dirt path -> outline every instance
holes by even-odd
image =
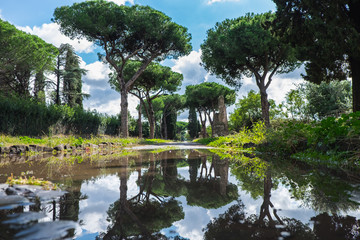
[[[199,144],[190,142],[169,142],[167,143],[162,143],[151,145],[142,145],[130,147],[127,147],[124,149],[140,150],[157,149],[169,147],[179,149],[211,149],[214,147],[211,147],[204,145]]]

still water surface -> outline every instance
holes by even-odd
[[[52,157],[38,161],[20,161],[8,163],[4,160],[0,168],[0,182],[5,183],[8,174],[12,173],[17,177],[23,172],[58,183],[65,192],[43,192],[38,189],[27,187],[36,194],[16,199],[10,198],[3,191],[0,195],[0,239],[182,239],[196,240],[203,239],[360,239],[360,186],[354,177],[334,175],[326,169],[314,171],[306,167],[285,161],[280,164],[268,164],[257,158],[237,157],[242,160],[242,164],[236,164],[231,160],[219,156],[204,149],[184,149],[161,151],[133,151],[125,154],[64,156]]]

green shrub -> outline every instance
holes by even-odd
[[[67,134],[86,135],[86,136],[102,134],[113,135],[117,135],[120,124],[120,120],[116,117],[98,114],[96,111],[88,111],[81,108],[74,108],[64,105],[48,105],[38,102],[33,99],[25,99],[14,96],[4,96],[0,95],[0,133],[15,136],[40,136],[58,134]]]

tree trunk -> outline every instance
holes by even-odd
[[[163,128],[164,132],[164,139],[168,139],[167,128],[167,126],[166,117],[164,113],[163,118],[163,126],[164,130]]]
[[[265,125],[268,129],[270,126],[270,122],[269,107],[268,96],[266,92],[265,86],[261,87],[260,88],[261,101],[262,113],[262,118],[265,123]]]
[[[360,57],[356,56],[357,57],[350,57],[350,63],[352,75],[352,85],[353,103],[353,112],[360,111]]]
[[[142,138],[142,114],[141,115],[142,103],[140,99],[138,114],[138,137],[141,138]]]
[[[60,55],[58,55],[57,64],[57,68],[56,75],[57,79],[56,86],[56,96],[55,103],[56,105],[60,105],[60,77],[61,79],[60,66],[61,62],[60,61]]]
[[[208,136],[206,130],[206,114],[205,112],[204,119],[203,121],[202,116],[200,109],[198,112],[199,114],[201,125],[202,127],[201,134],[203,138],[207,138]]]
[[[149,138],[152,139],[154,138],[155,132],[155,119],[153,107],[151,103],[152,102],[148,100],[149,110],[149,117],[148,117],[150,128],[150,134]]]
[[[352,77],[352,84],[353,104],[353,112],[360,111],[360,51],[358,50],[353,50],[353,51],[349,53],[349,59]],[[360,33],[360,17],[359,13],[360,7],[360,2],[358,1],[349,1],[349,15],[352,23],[356,30],[359,35]],[[355,49],[357,49],[358,49],[358,45]]]
[[[121,128],[120,135],[121,137],[126,138],[129,136],[128,131],[128,93],[125,88],[126,87],[122,87],[121,90]]]
[[[209,112],[207,113],[206,113],[208,117],[210,123],[211,129],[211,136],[214,137],[214,121],[211,117],[211,113]],[[213,118],[215,116],[215,112],[213,112]]]

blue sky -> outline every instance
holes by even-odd
[[[64,0],[60,1],[54,0],[1,0],[0,5],[0,17],[24,31],[37,35],[46,41],[59,47],[61,43],[69,43],[73,45],[77,53],[83,61],[81,66],[89,71],[83,78],[83,90],[92,96],[84,102],[84,107],[112,115],[120,113],[120,95],[109,87],[107,82],[109,70],[107,66],[97,60],[97,52],[102,50],[84,40],[71,40],[60,34],[58,27],[51,19],[55,8],[65,5],[70,5],[75,2],[81,2],[74,0]],[[181,94],[187,85],[200,83],[206,81],[224,82],[207,73],[199,64],[201,55],[200,46],[206,37],[206,31],[214,26],[216,22],[220,22],[228,18],[234,18],[242,16],[249,12],[260,13],[271,11],[275,11],[275,4],[270,0],[110,0],[119,4],[133,4],[148,5],[163,12],[171,17],[173,21],[183,26],[187,27],[192,36],[193,53],[177,60],[167,60],[163,64],[172,67],[173,71],[181,72],[184,76],[183,86],[180,91]],[[289,89],[294,87],[294,83],[299,83],[301,79],[300,75],[301,69],[290,74],[276,77],[269,89],[269,97],[280,103]],[[254,80],[244,78],[243,86],[238,92],[238,98],[244,96],[252,89],[257,90]],[[129,109],[133,116],[136,116],[136,110],[137,100],[130,97],[129,102]],[[187,117],[185,112],[178,119],[184,121]],[[233,111],[232,106],[228,112]]]

